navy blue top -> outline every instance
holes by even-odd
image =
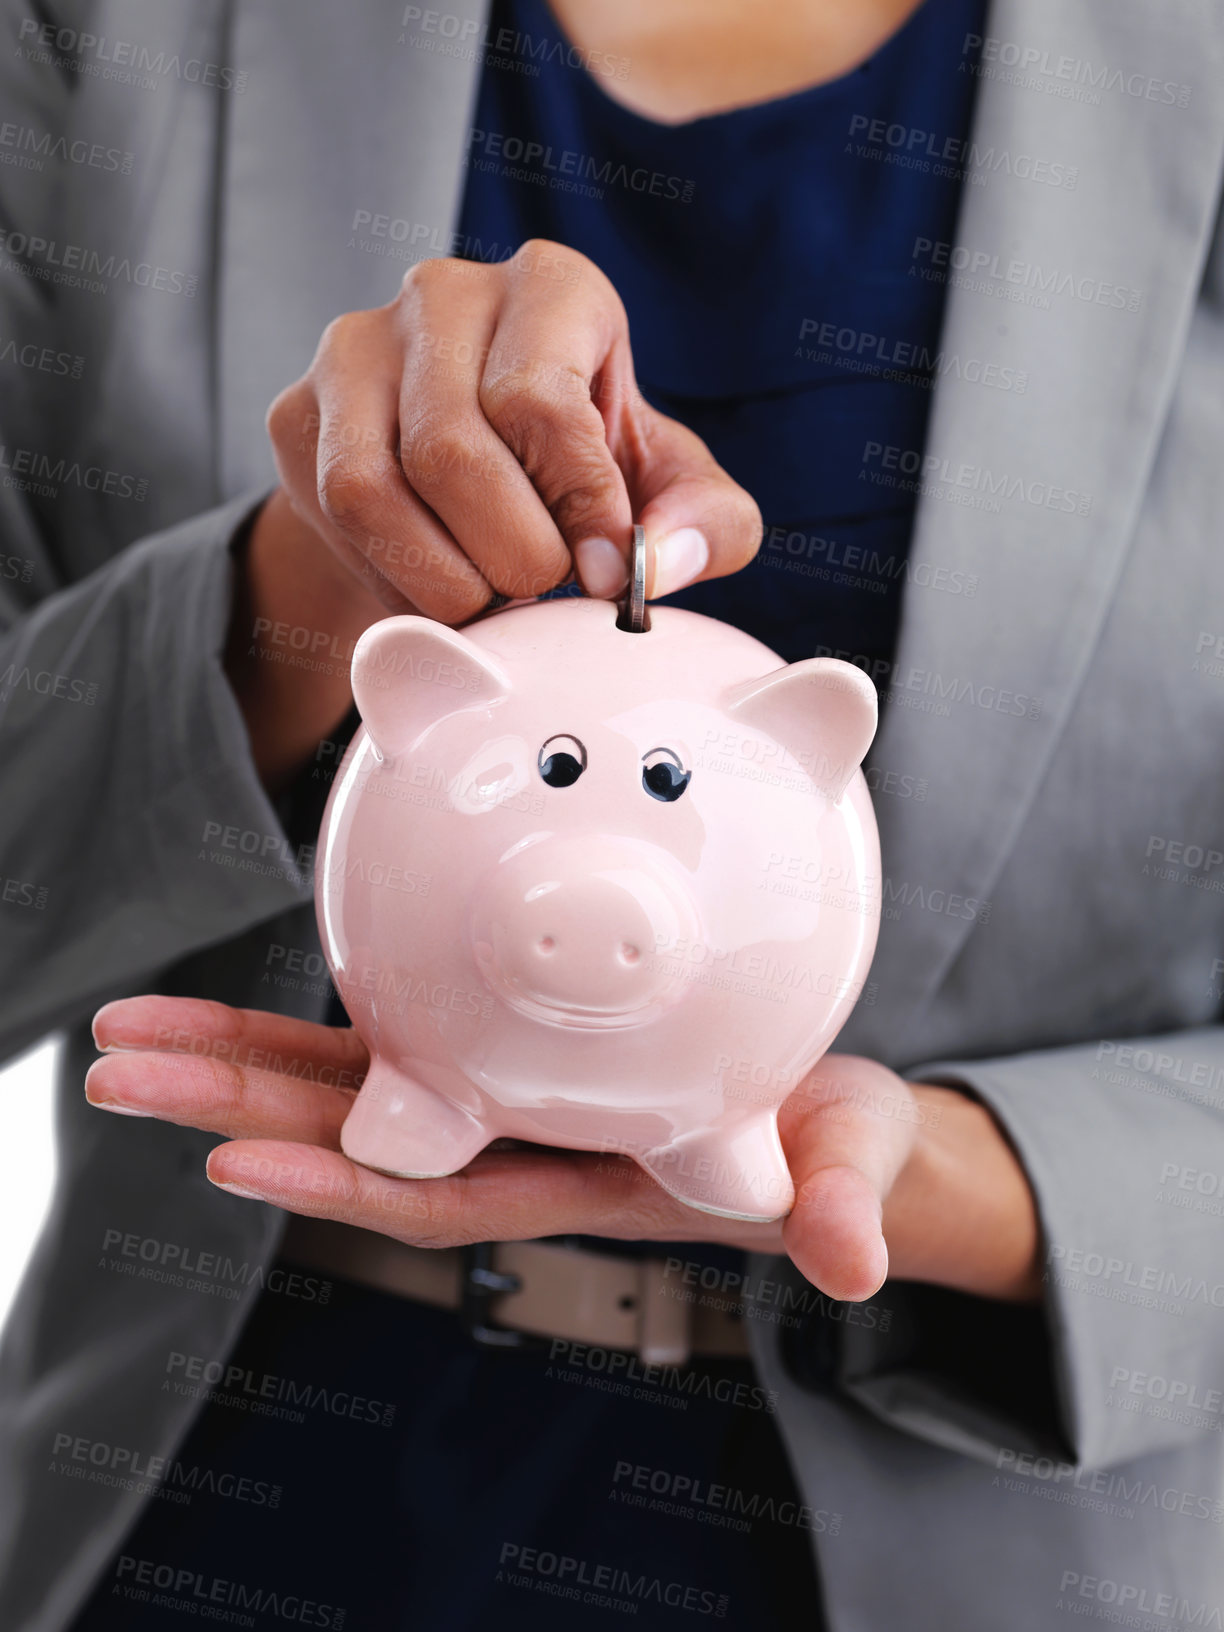
[[[868,481],[867,444],[922,449],[938,344],[943,288],[913,275],[915,239],[953,239],[974,80],[962,41],[980,32],[984,0],[927,3],[861,68],[826,86],[679,126],[663,126],[625,110],[569,52],[543,0],[495,0],[488,39],[517,42],[510,60],[489,55],[474,118],[459,248],[473,259],[503,259],[530,237],[564,242],[603,268],[625,301],[640,385],[650,402],[700,433],[717,460],[759,500],[766,526],[765,546],[749,569],[671,598],[753,632],[791,661],[827,647],[887,659],[895,641],[914,505],[909,493]],[[506,1585],[486,1564],[508,1537],[720,1592],[728,1623],[776,1632],[795,1623],[824,1624],[808,1534],[762,1519],[748,1535],[610,1501],[609,1474],[635,1463],[778,1498],[799,1498],[769,1411],[721,1407],[697,1417],[605,1393],[537,1371],[534,1351],[475,1351],[434,1312],[351,1290],[340,1347],[369,1326],[361,1357],[391,1354],[417,1407],[410,1434],[384,1456],[393,1490],[430,1492],[427,1511],[407,1513],[411,1561],[428,1557],[429,1569],[395,1566],[405,1624],[587,1626],[595,1618]],[[791,1366],[809,1389],[831,1387],[837,1326],[818,1303],[785,1338]],[[586,1241],[598,1250],[671,1254],[734,1268],[741,1255],[713,1246]],[[370,1473],[372,1503],[353,1504],[352,1528],[360,1537],[402,1515]],[[634,1624],[670,1625],[675,1610],[645,1606]],[[430,1582],[446,1587],[445,1607],[420,1599]],[[280,1465],[280,1446],[257,1447],[261,1466]],[[173,1556],[173,1544],[152,1538],[146,1556]],[[749,1385],[752,1368],[735,1360],[726,1372]],[[364,1573],[382,1591],[384,1570]]]
[[[544,0],[495,0],[488,38],[504,28],[520,43],[512,68],[486,67],[474,119],[459,235],[461,252],[473,259],[502,259],[528,238],[546,238],[579,250],[603,268],[625,303],[639,384],[648,402],[698,432],[721,465],[757,499],[766,527],[757,562],[738,575],[694,586],[669,599],[748,630],[792,662],[825,647],[886,659],[895,645],[915,496],[871,481],[880,456],[865,457],[868,443],[921,450],[938,358],[944,286],[916,275],[915,239],[953,239],[975,80],[962,42],[980,31],[985,0],[949,0],[923,5],[866,64],[829,84],[676,126],[637,116],[615,100],[616,79],[567,62],[566,44]]]
[[[975,81],[964,38],[980,34],[986,0],[946,0],[922,5],[867,63],[834,81],[778,99],[671,126],[643,118],[614,101],[615,81],[577,65],[544,0],[495,0],[487,38],[513,40],[516,54],[487,61],[471,131],[458,248],[469,260],[502,260],[530,237],[567,244],[600,265],[624,300],[639,385],[651,404],[697,431],[721,465],[757,499],[766,529],[756,561],[740,573],[692,586],[667,599],[747,630],[791,662],[830,649],[887,666],[895,647],[915,501],[912,491],[871,482],[880,460],[864,456],[869,443],[921,451],[939,355],[944,286],[916,276],[915,239],[953,240]],[[614,1243],[616,1252],[658,1252],[656,1243]],[[704,1246],[689,1255],[735,1261],[725,1249]]]

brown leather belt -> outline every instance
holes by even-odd
[[[668,1286],[663,1259],[617,1257],[545,1242],[513,1242],[473,1248],[420,1249],[376,1233],[330,1221],[291,1215],[280,1250],[286,1257],[329,1275],[459,1313],[476,1342],[513,1347],[518,1333],[637,1353],[646,1364],[684,1365],[691,1356],[748,1356],[749,1346],[743,1319],[726,1310],[684,1300],[679,1280]]]

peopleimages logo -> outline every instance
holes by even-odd
[[[60,1431],[54,1435],[52,1458],[63,1459],[51,1471],[113,1488],[134,1490],[142,1494],[155,1494],[178,1505],[189,1505],[193,1496],[199,1493],[275,1509],[280,1505],[282,1485],[194,1464],[103,1441],[94,1440]]]
[[[219,1607],[271,1616],[303,1626],[337,1632],[345,1623],[346,1609],[320,1603],[299,1593],[288,1593],[208,1575],[200,1571],[123,1554],[116,1565],[116,1591],[129,1600],[196,1615],[200,1619],[213,1619],[254,1627],[253,1614],[223,1614]]]
[[[129,498],[143,503],[149,491],[149,478],[93,465],[86,465],[62,455],[51,455],[38,450],[15,447],[0,443],[0,472],[5,485],[20,487],[30,485],[52,497],[60,487],[66,486],[101,493],[109,497]]]
[[[1174,1313],[1187,1302],[1199,1302],[1206,1306],[1224,1309],[1224,1282],[1210,1283],[1190,1272],[1143,1264],[1098,1252],[1055,1243],[1047,1251],[1048,1274],[1060,1284],[1074,1288],[1080,1284],[1080,1277],[1124,1294],[1131,1291],[1141,1295],[1153,1295],[1152,1306],[1158,1306],[1161,1298],[1175,1299]],[[1144,1301],[1140,1296],[1127,1300],[1124,1295],[1120,1301]]]
[[[490,25],[473,19],[409,4],[404,7],[398,44],[473,61],[480,53],[487,65],[502,68],[511,67],[537,78],[541,63],[558,64],[584,72],[623,79],[629,76],[630,59],[539,35],[535,36],[504,25],[490,33]]]
[[[746,1490],[659,1468],[620,1460],[615,1465],[611,1489],[624,1505],[638,1506],[673,1517],[692,1518],[703,1523],[748,1534],[756,1519],[832,1535],[839,1534],[843,1515],[823,1509],[815,1510],[795,1500]]]
[[[28,666],[20,668],[11,663],[0,674],[0,701],[6,701],[15,692],[22,691],[93,706],[96,702],[98,693],[98,682],[42,670],[32,671]]]
[[[610,1594],[621,1600],[621,1613],[636,1614],[640,1602],[651,1602],[720,1619],[725,1617],[729,1602],[727,1595],[601,1562],[593,1563],[573,1556],[507,1541],[500,1549],[498,1579],[505,1577],[517,1586],[535,1576],[562,1590],[557,1595],[584,1602],[597,1602],[591,1594]],[[580,1594],[578,1588],[587,1588],[586,1594]]]
[[[194,297],[198,287],[198,275],[144,261],[133,262],[130,257],[107,253],[82,245],[66,243],[19,231],[0,231],[0,250],[14,258],[6,269],[21,271],[24,275],[60,285],[88,288],[91,292],[106,293],[112,280],[167,293]]]
[[[851,117],[847,134],[852,137],[864,134],[867,146],[856,149],[861,156],[869,156],[872,148],[882,157],[906,159],[912,167],[924,169],[933,161],[936,174],[954,175],[956,166],[974,182],[989,173],[1000,173],[1074,190],[1078,179],[1078,168],[1028,153],[1013,153],[1007,149],[985,148],[972,138],[958,138],[857,113]]]
[[[474,157],[478,152],[487,160],[499,159],[523,167],[522,180],[549,175],[559,183],[565,178],[596,184],[598,188],[616,186],[631,191],[686,203],[691,202],[696,187],[693,180],[607,160],[602,161],[576,150],[559,149],[515,136],[472,127],[468,138],[469,160],[478,168],[487,168]]]
[[[1063,95],[1073,89],[1083,89],[1096,104],[1102,91],[1116,92],[1135,98],[1183,108],[1189,105],[1192,87],[1180,82],[1164,80],[1148,74],[1130,71],[1115,64],[1055,53],[1046,48],[994,36],[966,33],[962,43],[962,57],[978,56],[979,70],[984,77],[1014,78],[1018,83],[1039,85],[1050,94]],[[1017,71],[1012,76],[999,75],[999,67]]]
[[[633,1353],[558,1338],[551,1341],[548,1355],[550,1376],[558,1366],[574,1372],[595,1374],[595,1380],[607,1391],[639,1399],[667,1395],[667,1404],[686,1410],[691,1399],[704,1399],[776,1415],[777,1392],[740,1379],[712,1376],[705,1371],[659,1362],[643,1362]],[[558,1374],[565,1380],[570,1380],[562,1369]]]
[[[1143,1506],[1215,1524],[1224,1523],[1224,1506],[1218,1498],[1203,1493],[1162,1486],[1132,1471],[1095,1469],[1009,1448],[1001,1448],[996,1455],[996,1482],[1009,1490],[1025,1490],[1026,1483],[1031,1494],[1062,1503],[1072,1503],[1072,1493],[1101,1499],[1100,1509],[1113,1502],[1121,1502],[1123,1515],[1130,1517]],[[1013,1472],[1018,1478],[1003,1477]]]
[[[1051,296],[1068,296],[1081,302],[1134,312],[1140,309],[1144,296],[1141,290],[1080,273],[1065,267],[1045,265],[1002,255],[998,251],[918,236],[912,248],[913,272],[930,280],[942,281],[950,272],[965,274],[979,282],[960,286],[988,289],[993,285],[998,293],[1010,288],[1015,292],[1028,291],[1047,302]]]
[[[171,78],[238,93],[244,91],[248,74],[231,67],[150,47],[27,17],[19,24],[17,53],[31,61],[62,66],[98,77],[155,88],[160,78]],[[50,55],[51,51],[63,54],[59,61]]]
[[[78,354],[56,351],[51,348],[31,343],[23,343],[11,338],[0,338],[0,363],[10,363],[21,368],[79,380],[84,372],[86,359]],[[12,572],[3,571],[5,562],[14,559],[0,556],[0,576],[15,576]],[[28,563],[30,571],[32,577],[32,563]]]
[[[892,338],[831,320],[804,318],[801,322],[798,340],[814,339],[815,346],[801,345],[798,353],[808,360],[905,383],[933,385],[936,380],[949,377],[1023,395],[1029,382],[1027,372],[976,357],[946,352],[941,348],[934,351],[926,344]]]
[[[1014,471],[1001,471],[915,449],[869,440],[864,444],[859,479],[890,485],[902,485],[893,471],[901,477],[921,477],[924,483],[933,482],[946,487],[968,489],[994,499],[1017,500],[1043,508],[1082,515],[1090,514],[1093,500],[1090,494],[1033,478]]]
[[[1128,1625],[1150,1627],[1156,1623],[1124,1618],[1123,1612],[1156,1616],[1163,1622],[1218,1629],[1224,1627],[1220,1606],[1182,1598],[1175,1593],[1153,1590],[1146,1584],[1120,1582],[1111,1578],[1086,1575],[1076,1570],[1064,1570],[1060,1580],[1060,1593],[1111,1607],[1110,1615],[1093,1617]],[[1071,1603],[1063,1607],[1061,1596],[1057,1605],[1085,1615],[1086,1609]]]
[[[1217,1387],[1203,1387],[1196,1383],[1119,1365],[1112,1369],[1109,1385],[1110,1390],[1148,1400],[1179,1410],[1191,1410],[1217,1417],[1224,1417],[1224,1389]]]
[[[194,1289],[212,1289],[209,1283],[229,1283],[223,1289],[236,1299],[242,1290],[249,1287],[324,1304],[330,1299],[331,1282],[312,1275],[306,1275],[275,1265],[269,1270],[261,1262],[244,1259],[236,1261],[227,1254],[197,1249],[181,1242],[167,1241],[112,1227],[105,1230],[101,1246],[103,1255],[115,1251],[119,1257],[130,1261],[126,1269],[142,1278],[146,1269],[168,1272],[174,1283]]]
[[[124,175],[131,175],[135,157],[132,152],[102,145],[82,138],[70,139],[65,135],[7,121],[0,124],[0,147],[12,151],[0,154],[0,162],[14,162],[18,167],[42,170],[47,159],[59,159],[69,163]]]
[[[236,1364],[171,1350],[167,1360],[162,1390],[197,1397],[215,1390],[225,1391],[212,1395],[220,1404],[248,1404],[268,1402],[313,1410],[359,1422],[388,1427],[394,1422],[396,1405],[271,1373],[259,1374]],[[290,1420],[306,1420],[299,1409]]]

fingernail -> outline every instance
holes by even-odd
[[[601,537],[593,537],[579,542],[574,549],[575,561],[582,584],[589,596],[606,599],[614,597],[626,586],[628,573],[620,551],[611,540]]]
[[[686,586],[699,576],[709,562],[709,547],[704,534],[696,528],[688,527],[679,529],[663,538],[656,546],[654,582],[651,599],[664,597]]]
[[[84,1083],[84,1092],[88,1103],[96,1108],[106,1110],[116,1114],[132,1116],[151,1116],[150,1112],[127,1105],[113,1097],[116,1071],[103,1060],[94,1061],[87,1072]],[[120,1067],[120,1078],[125,1074]]]
[[[103,1031],[113,1037],[117,1032],[122,1039],[124,1027],[125,1012],[128,1006],[128,1000],[119,999],[106,1004],[95,1013],[92,1022],[91,1029],[95,1045],[100,1049],[106,1051],[122,1051],[137,1046],[120,1040],[103,1041]]]
[[[150,1117],[153,1113],[124,1103],[103,1092],[102,1086],[104,1078],[108,1089],[113,1093],[114,1070],[103,1071],[104,1061],[96,1061],[90,1068],[86,1075],[84,1087],[86,1100],[91,1106],[117,1114],[135,1117]]]
[[[266,1197],[257,1192],[250,1190],[232,1182],[218,1180],[206,1173],[209,1180],[214,1186],[228,1193],[244,1199],[259,1201],[266,1201]]]

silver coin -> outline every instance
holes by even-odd
[[[629,584],[618,622],[621,627],[635,633],[647,632],[650,626],[646,603],[646,545],[644,527],[635,524],[631,551]]]

